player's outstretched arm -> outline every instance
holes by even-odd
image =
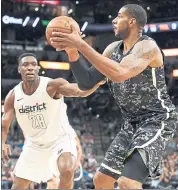
[[[57,98],[61,98],[62,95],[68,97],[84,97],[88,96],[94,92],[99,86],[105,83],[105,81],[102,81],[95,85],[92,89],[83,91],[79,89],[78,84],[74,83],[70,83],[64,79],[62,78],[57,78],[59,79],[55,79],[50,82],[47,89],[48,93],[51,97],[55,97],[57,100]]]
[[[14,118],[15,114],[14,109],[14,92],[12,89],[8,94],[5,99],[4,106],[4,112],[2,118],[2,157],[3,161],[9,159],[8,155],[10,155],[11,154],[10,147],[9,145],[5,144],[7,139],[7,136],[9,129],[11,123]]]
[[[86,60],[83,56],[80,56],[76,61],[70,62],[71,69],[74,76],[78,85],[81,90],[87,90],[91,89],[98,83],[103,80],[105,80],[106,77],[101,73],[93,66],[89,66],[87,61]],[[68,54],[68,58],[70,55],[71,54]]]
[[[83,90],[91,89],[95,85],[102,80],[106,79],[106,77],[93,66],[89,67],[87,62],[85,58],[84,57],[80,55],[80,57],[76,58],[75,54],[71,53],[66,50],[67,53],[71,64],[71,69],[76,80],[78,84],[80,89]],[[119,41],[115,41],[107,46],[103,53],[103,56],[110,58],[116,47],[121,42]],[[73,60],[75,61],[72,61]]]
[[[70,34],[66,34],[58,32],[53,33],[55,37],[51,39],[53,43],[60,45],[58,46],[63,45],[63,47],[66,47],[77,48],[90,63],[100,72],[111,80],[117,82],[122,82],[141,73],[145,68],[154,62],[158,62],[159,67],[160,66],[162,61],[162,56],[160,51],[158,47],[154,41],[149,40],[145,40],[141,41],[136,44],[132,53],[127,56],[118,64],[117,62],[110,59],[102,55],[97,52],[89,45],[76,33],[75,29],[72,30],[74,31]]]
[[[77,50],[75,49],[74,48],[72,52],[71,50],[73,49],[69,48],[65,48],[65,50],[68,55],[72,72],[80,89],[83,90],[87,90],[92,89],[95,85],[101,81],[106,79],[106,77],[93,66],[89,66],[87,60],[82,56],[76,53],[72,53]],[[109,58],[112,54],[115,48],[120,42],[121,41],[116,41],[107,46],[108,47],[104,50],[103,55]],[[57,51],[59,51],[62,49],[58,48]]]
[[[97,70],[101,71],[100,72],[111,80],[115,82],[122,82],[139,74],[144,70],[150,65],[155,62],[157,62],[158,66],[162,66],[163,62],[161,53],[158,47],[154,41],[148,40],[145,40],[138,42],[135,46],[131,54],[130,54],[122,59],[122,61],[118,64],[117,62],[110,59],[96,52],[94,49],[84,42],[82,46],[79,47],[79,50],[89,62],[95,66]]]

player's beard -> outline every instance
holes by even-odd
[[[117,37],[115,38],[119,38],[123,40],[127,38],[128,38],[129,34],[129,32],[128,28],[127,28],[123,30],[118,32],[115,36]]]

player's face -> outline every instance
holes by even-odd
[[[22,78],[23,81],[32,82],[34,82],[37,78],[38,80],[39,67],[36,59],[32,56],[27,56],[21,59],[21,63],[19,65],[19,73],[21,74]]]
[[[112,21],[114,32],[116,37],[121,37],[119,38],[123,39],[127,38],[130,32],[130,30],[132,26],[132,20],[135,18],[131,18],[127,15],[126,10],[125,8],[121,8],[119,12],[118,11],[118,16]]]

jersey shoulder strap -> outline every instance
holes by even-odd
[[[156,43],[160,50],[163,58],[163,63],[165,59],[165,57],[164,52],[162,50],[154,39],[146,35],[144,35],[139,39],[144,40],[152,40]]]

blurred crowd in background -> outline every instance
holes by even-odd
[[[88,26],[84,32],[86,35],[85,40],[94,48],[99,52],[102,53],[106,46],[115,40],[113,33],[105,27],[106,31],[104,29],[96,31],[97,26],[94,24],[106,25],[111,24],[112,19],[116,16],[119,9],[124,5],[130,3],[136,3],[141,5],[146,9],[148,16],[148,23],[173,22],[169,30],[167,25],[161,26],[166,30],[163,32],[156,31],[154,26],[150,32],[145,34],[153,38],[163,50],[167,49],[171,49],[170,55],[165,57],[165,61],[164,65],[165,71],[165,78],[167,86],[167,90],[178,112],[178,17],[178,0],[125,0],[121,1],[115,0],[104,1],[98,0],[81,0],[77,1],[73,0],[49,1],[60,4],[52,5],[44,3],[40,4],[41,0],[37,3],[25,3],[20,0],[2,0],[2,50],[1,67],[2,85],[1,89],[2,99],[2,114],[4,99],[7,94],[20,80],[20,76],[17,71],[18,65],[17,59],[19,55],[25,52],[32,52],[36,54],[39,61],[50,61],[59,63],[64,62],[69,62],[65,52],[57,52],[47,44],[45,37],[45,28],[49,20],[56,16],[65,15],[72,16],[80,24],[81,28],[86,21],[91,26],[95,29],[90,31]],[[110,95],[108,86],[105,84],[94,93],[86,98],[64,98],[68,108],[68,113],[70,124],[76,131],[81,141],[83,152],[83,156],[81,162],[83,169],[83,176],[79,181],[75,181],[75,189],[93,189],[93,176],[98,168],[110,144],[118,132],[123,121],[121,113],[112,96]],[[149,189],[159,188],[174,189],[178,188],[178,130],[172,141],[167,146],[162,162],[161,175],[154,178],[155,179],[148,178],[143,187]],[[12,172],[23,147],[24,139],[22,132],[15,118],[10,128],[7,143],[11,144],[12,156],[8,163],[2,166],[2,189],[8,189],[11,187],[13,176]],[[70,82],[76,82],[70,70],[45,69],[41,64],[40,75],[53,78],[62,77],[66,79]],[[10,16],[16,18],[29,18],[29,23],[18,25],[3,20],[4,16]],[[47,184],[37,184],[31,183],[30,188],[38,188],[45,189]],[[35,26],[32,17],[37,18],[41,18]]]

